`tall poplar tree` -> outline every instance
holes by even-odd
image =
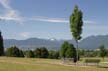
[[[72,35],[76,42],[76,47],[77,53],[76,51],[77,57],[77,61],[79,57],[78,48],[78,40],[82,39],[81,38],[82,31],[83,21],[83,16],[82,11],[78,9],[78,6],[75,6],[74,10],[70,17],[70,30],[71,28]]]

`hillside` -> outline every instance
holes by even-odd
[[[9,39],[5,39],[4,41],[4,45],[6,48],[11,46],[14,45],[18,46],[20,48],[25,49],[29,49],[27,48],[32,49],[33,49],[37,47],[43,47],[44,46],[51,50],[53,49],[56,50],[60,49],[61,44],[65,41],[67,41],[74,44],[75,46],[75,41],[73,40],[58,40],[54,39],[56,40],[49,39],[45,39],[33,38],[28,38],[30,39],[22,40]],[[96,49],[102,44],[104,44],[107,48],[108,46],[108,36],[90,36],[84,39],[79,42],[79,46],[80,48],[89,49]]]

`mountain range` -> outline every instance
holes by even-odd
[[[34,49],[38,47],[46,47],[50,50],[56,50],[60,49],[60,48],[64,41],[69,41],[67,42],[71,43],[75,45],[75,41],[73,40],[62,40],[50,39],[46,39],[34,38],[31,38],[23,40],[9,39],[4,39],[4,46],[5,48],[10,47],[15,45],[20,48],[23,49]],[[97,36],[90,36],[81,40],[80,39],[79,46],[81,49],[99,49],[97,48],[101,45],[105,45],[106,49],[108,46],[108,35],[101,35]]]

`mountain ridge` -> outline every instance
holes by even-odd
[[[31,48],[29,49],[34,49],[38,47],[46,47],[51,50],[55,49],[53,50],[59,50],[61,46],[64,41],[69,41],[67,42],[71,43],[75,45],[75,41],[73,40],[62,40],[64,39],[60,40],[55,39],[53,40],[49,39],[35,38],[30,38],[23,40],[9,39],[4,39],[4,45],[6,48],[11,46],[15,45],[22,49],[26,49]],[[96,36],[90,36],[83,39],[79,42],[79,47],[83,49],[97,49],[101,44],[102,46],[102,44],[106,46],[104,47],[108,47],[108,35],[100,35]]]

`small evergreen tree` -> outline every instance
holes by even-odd
[[[4,49],[3,42],[3,38],[1,34],[1,30],[0,32],[0,56],[4,55]]]

